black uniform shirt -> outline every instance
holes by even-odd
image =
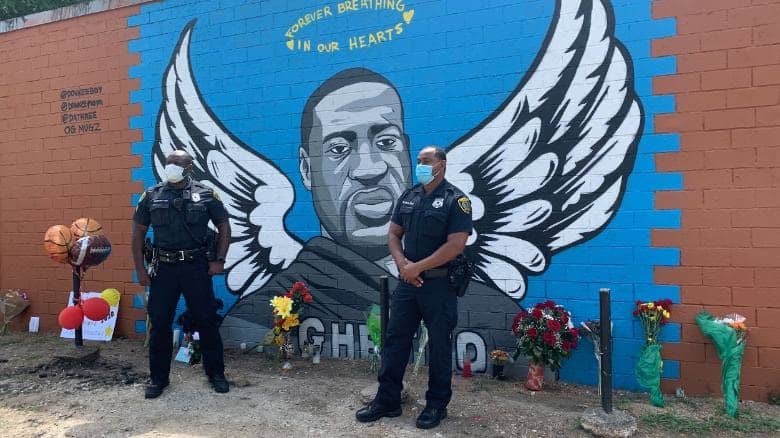
[[[468,198],[456,187],[444,180],[434,191],[426,195],[423,186],[419,184],[403,193],[395,207],[391,220],[396,224],[402,226],[404,230],[403,240],[405,257],[414,263],[431,255],[446,242],[449,234],[462,232],[471,233],[472,229],[471,204]]]
[[[188,184],[182,189],[175,189],[166,183],[159,184],[145,191],[140,200],[133,218],[136,223],[147,226],[151,225],[154,233],[154,240],[155,246],[167,250],[181,250],[196,249],[203,246],[203,240],[207,233],[209,219],[216,225],[228,220],[228,214],[223,204],[211,188],[199,182],[190,180]]]

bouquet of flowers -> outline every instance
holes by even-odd
[[[284,355],[290,351],[288,344],[288,337],[290,329],[297,327],[300,323],[299,315],[305,304],[311,303],[313,298],[309,290],[303,282],[295,282],[292,287],[285,295],[279,296],[275,296],[270,300],[270,304],[273,308],[274,319],[273,336],[270,342],[279,347],[280,352]]]
[[[671,316],[672,301],[667,299],[657,301],[647,302],[637,301],[633,315],[640,318],[643,326],[646,342],[640,353],[639,359],[635,368],[635,372],[638,383],[649,390],[651,402],[654,406],[663,407],[665,403],[660,388],[661,373],[663,364],[661,357],[661,346],[657,340],[661,327],[667,323]]]
[[[17,289],[12,290],[5,290],[0,293],[0,313],[3,317],[2,323],[2,327],[0,327],[0,335],[5,335],[12,319],[16,317],[24,311],[29,306],[29,302],[26,293]]]
[[[717,318],[706,312],[700,312],[696,318],[696,322],[702,332],[712,340],[721,361],[722,388],[726,413],[732,417],[736,417],[739,397],[739,386],[741,375],[741,367],[747,339],[747,332],[746,319],[743,315],[733,314],[726,315],[722,318]]]
[[[537,304],[532,308],[522,310],[515,316],[512,327],[513,332],[517,340],[516,358],[522,355],[526,356],[532,364],[548,366],[555,371],[559,371],[563,361],[571,356],[573,351],[577,346],[580,336],[579,331],[573,327],[570,313],[553,301],[548,301]]]
[[[507,352],[501,349],[497,349],[492,351],[489,356],[491,360],[494,364],[502,366],[507,364],[509,361],[509,356]]]

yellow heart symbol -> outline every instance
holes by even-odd
[[[415,12],[414,9],[411,9],[403,13],[403,18],[407,25],[409,25],[412,20],[413,17]]]
[[[293,50],[294,48],[294,40],[288,40],[286,43],[286,45],[289,50]]]

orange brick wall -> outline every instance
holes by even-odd
[[[127,41],[137,37],[138,29],[127,27],[127,17],[138,12],[138,7],[127,7],[0,34],[0,185],[0,288],[20,288],[31,293],[32,304],[26,315],[40,316],[42,330],[57,330],[57,315],[66,304],[68,292],[71,288],[71,273],[67,266],[54,263],[45,257],[42,244],[44,231],[52,224],[69,224],[78,217],[89,216],[100,221],[113,246],[113,254],[106,263],[88,272],[83,282],[82,291],[99,291],[113,286],[123,293],[117,328],[118,334],[132,334],[134,321],[144,315],[131,307],[132,295],[140,291],[132,282],[132,263],[129,250],[132,212],[131,194],[142,190],[140,184],[131,182],[130,168],[140,165],[140,158],[130,154],[130,142],[140,140],[140,134],[128,129],[129,116],[139,113],[139,107],[129,104],[129,91],[138,87],[137,80],[128,79],[128,67],[139,62],[138,55],[128,54]],[[66,134],[65,127],[82,123],[63,123],[63,115],[95,111],[101,132]],[[80,101],[84,99],[101,100],[101,105],[88,110],[60,111],[63,103]],[[102,87],[100,94],[62,99],[62,90],[76,90],[84,87]],[[16,324],[19,329],[29,318]]]
[[[655,94],[676,94],[677,113],[657,116],[655,120],[657,132],[680,133],[680,153],[658,154],[656,162],[659,171],[681,171],[684,179],[684,191],[659,193],[656,198],[656,208],[681,208],[683,224],[679,230],[656,230],[653,236],[655,246],[678,246],[681,250],[681,267],[656,269],[656,282],[681,285],[681,301],[674,318],[682,324],[682,343],[665,345],[666,357],[680,361],[680,381],[665,381],[667,391],[682,385],[689,394],[720,394],[720,368],[716,352],[694,324],[694,317],[703,307],[715,314],[737,312],[746,316],[751,329],[743,365],[741,395],[745,399],[766,400],[769,392],[780,389],[780,193],[780,0],[658,0],[653,5],[654,18],[676,17],[678,36],[654,41],[653,56],[677,55],[678,75],[658,77],[654,84]]]

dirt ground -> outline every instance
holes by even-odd
[[[375,380],[365,361],[325,360],[318,365],[299,359],[293,361],[294,369],[285,372],[274,358],[258,353],[226,352],[227,376],[232,385],[229,394],[216,394],[210,388],[200,366],[190,366],[175,362],[172,369],[171,385],[159,399],[143,399],[143,386],[148,376],[145,350],[141,341],[121,339],[108,343],[87,343],[87,347],[100,345],[99,359],[90,364],[79,364],[56,358],[73,353],[72,341],[51,336],[15,333],[0,338],[0,435],[11,437],[77,437],[122,436],[153,437],[166,436],[229,437],[286,435],[295,436],[353,436],[357,437],[466,436],[590,436],[577,425],[584,409],[600,405],[595,388],[551,382],[539,394],[526,391],[518,380],[496,381],[483,376],[467,379],[457,376],[453,380],[454,392],[448,418],[437,428],[427,432],[415,429],[414,422],[424,404],[426,369],[417,376],[407,373],[410,398],[401,417],[365,425],[354,421],[354,413],[363,403],[360,391]],[[673,399],[665,410],[651,407],[642,394],[617,392],[614,405],[640,418],[638,436],[680,436],[679,429],[666,429],[655,419],[672,411],[677,418],[706,419],[708,415],[718,415],[719,399]],[[758,432],[750,428],[747,436],[770,436],[780,431],[773,419],[780,419],[780,407],[748,401],[740,408],[770,422]],[[732,430],[709,431],[712,436],[732,436],[739,433]]]

